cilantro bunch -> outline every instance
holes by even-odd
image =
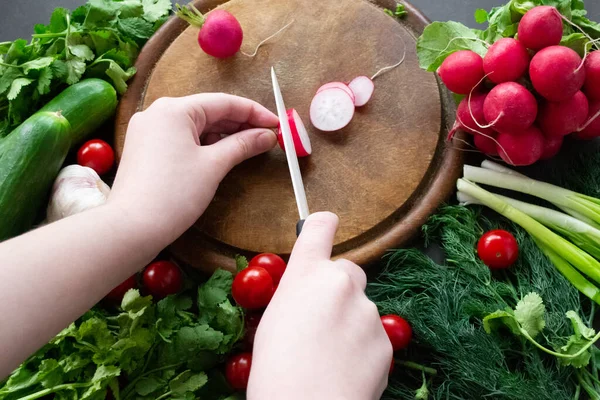
[[[126,293],[118,313],[110,313],[99,307],[90,311],[55,337],[52,341],[23,363],[0,387],[0,400],[36,399],[51,395],[56,399],[106,399],[108,389],[115,399],[190,399],[199,398],[221,400],[232,393],[218,367],[243,334],[243,317],[241,309],[232,305],[229,297],[233,278],[230,272],[219,270],[205,283],[197,288],[188,282],[189,289],[178,295],[168,297],[156,303],[133,289]]]
[[[516,36],[519,22],[525,13],[536,6],[546,5],[556,7],[563,17],[570,22],[564,24],[564,34],[561,45],[572,48],[583,56],[585,52],[585,47],[590,45],[589,40],[586,35],[594,39],[600,38],[600,24],[588,19],[583,0],[511,0],[505,5],[493,8],[490,12],[479,8],[475,13],[475,19],[477,23],[488,23],[487,29],[483,30],[470,28],[458,22],[453,21],[443,22],[435,22],[429,25],[417,42],[417,51],[421,68],[432,72],[437,70],[445,59],[451,54],[459,50],[471,50],[482,56],[486,54],[488,46],[502,38]]]
[[[75,84],[84,77],[97,77],[111,82],[122,95],[127,87],[126,81],[135,74],[134,62],[142,46],[165,21],[171,10],[171,0],[89,0],[87,4],[71,12],[63,8],[55,9],[48,25],[36,25],[30,43],[23,39],[0,43],[0,137],[4,136],[13,128],[35,112],[67,86]]]

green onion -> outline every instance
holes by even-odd
[[[519,225],[529,233],[539,244],[542,250],[551,250],[555,259],[562,259],[557,267],[566,278],[585,295],[599,303],[598,288],[575,270],[576,269],[600,284],[600,263],[590,255],[567,240],[553,232],[542,224],[497,196],[469,181],[464,179],[459,179],[457,183],[458,190],[490,208]],[[503,178],[508,175],[497,173]],[[558,188],[562,191],[569,192],[565,189]],[[494,171],[485,171],[489,174]]]
[[[464,178],[472,182],[484,184],[492,186],[516,191],[538,197],[546,200],[558,206],[565,207],[590,219],[596,224],[600,224],[600,200],[550,184],[525,177],[517,175],[512,175],[482,168],[464,165]]]
[[[551,209],[527,203],[500,195],[495,196],[528,215],[552,230],[569,239],[576,245],[594,257],[600,260],[600,231],[584,222],[564,213]],[[476,199],[467,195],[462,192],[458,192],[457,197],[462,204],[477,204],[484,205]]]

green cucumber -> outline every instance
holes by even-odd
[[[38,112],[30,117],[8,135],[0,141],[0,240],[4,240],[22,233],[30,229],[47,200],[50,189],[69,151],[71,144],[70,125],[67,119],[58,112]]]
[[[112,85],[102,79],[89,78],[67,88],[43,107],[40,111],[60,112],[69,122],[71,126],[72,146],[79,144],[113,115],[117,106],[117,94]]]

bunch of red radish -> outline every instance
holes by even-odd
[[[503,38],[494,43],[483,58],[474,52],[466,50],[453,53],[443,62],[438,72],[445,85],[454,93],[466,95],[458,107],[455,126],[449,138],[453,136],[456,129],[461,129],[473,135],[475,147],[486,155],[501,157],[506,163],[517,166],[531,165],[540,160],[552,158],[559,152],[565,136],[572,134],[579,139],[590,139],[600,136],[600,51],[592,51],[583,58],[575,51],[560,44],[563,33],[562,17],[556,8],[548,6],[538,6],[527,12],[519,23],[517,39]]]

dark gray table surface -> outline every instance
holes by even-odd
[[[53,8],[58,7],[75,8],[86,1],[82,0],[0,0],[0,41],[7,41],[20,37],[27,38],[31,35],[34,23],[47,23]],[[473,13],[476,8],[483,8],[488,9],[505,3],[508,0],[411,0],[411,3],[420,8],[430,20],[453,20],[465,23],[473,27],[477,26],[473,19]],[[591,19],[600,20],[600,0],[585,0]],[[179,3],[187,3],[184,0]]]

